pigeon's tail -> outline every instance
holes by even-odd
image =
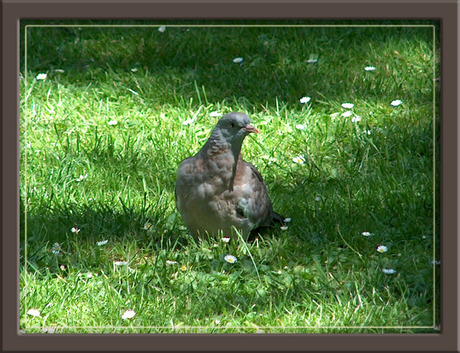
[[[273,211],[272,214],[272,223],[279,223],[284,224],[285,222],[285,217],[284,217],[277,213]]]
[[[258,235],[263,235],[267,233],[275,224],[281,224],[282,227],[285,223],[285,218],[279,214],[273,211],[272,212],[272,217],[269,224],[264,225],[252,230],[250,233],[249,239],[253,239]]]

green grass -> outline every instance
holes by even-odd
[[[434,270],[430,260],[439,259],[439,86],[432,79],[439,76],[439,41],[433,53],[433,27],[200,27],[198,22],[176,22],[163,33],[154,28],[52,27],[27,28],[27,62],[21,61],[20,188],[20,327],[23,332],[132,332],[294,333],[317,332],[437,332],[430,328],[439,323],[439,265]],[[276,211],[293,219],[286,231],[276,228],[246,244],[236,240],[228,244],[216,239],[196,243],[189,237],[174,203],[175,173],[180,162],[200,149],[218,119],[211,112],[246,111],[262,133],[244,140],[243,157],[254,164],[263,175]],[[354,103],[352,118],[341,117],[344,102]],[[122,320],[122,313],[129,308],[137,312],[133,319]],[[222,259],[228,253],[239,259],[232,265]],[[40,310],[40,318],[26,314],[31,307]],[[388,246],[388,253],[377,253],[377,245]],[[63,248],[58,255],[52,253],[55,242]],[[395,268],[396,274],[383,274],[382,268]],[[308,104],[298,103],[302,96],[312,97]],[[397,98],[404,102],[396,108],[389,104]],[[46,80],[35,80],[38,73],[47,73]],[[232,63],[235,57],[244,57],[242,64]],[[368,238],[361,235],[365,230],[374,234]],[[301,155],[304,164],[292,162]],[[377,71],[363,71],[371,64]],[[361,121],[352,122],[353,116],[361,116]],[[192,117],[192,125],[181,124]]]

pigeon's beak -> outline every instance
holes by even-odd
[[[247,125],[242,128],[250,133],[259,133],[260,131],[252,125],[250,124]]]

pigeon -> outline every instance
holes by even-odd
[[[246,241],[251,232],[263,227],[268,227],[274,222],[283,223],[284,218],[274,211],[265,184],[259,171],[251,164],[243,160],[241,156],[241,149],[244,138],[251,133],[259,133],[259,130],[252,125],[249,116],[240,112],[233,112],[225,115],[218,121],[209,138],[197,154],[182,161],[178,169],[175,190],[176,205],[192,237],[197,240],[204,236],[221,236],[235,238],[237,230]]]

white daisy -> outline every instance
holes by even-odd
[[[244,59],[241,57],[237,57],[233,59],[234,64],[235,63],[239,63],[243,62]]]
[[[218,117],[222,116],[222,113],[215,111],[211,112],[209,115],[212,117]]]
[[[308,58],[307,63],[317,63],[318,61],[317,55],[313,54],[312,54],[309,56],[309,60]]]
[[[360,116],[355,116],[350,120],[354,123],[358,122],[362,120],[362,117]]]
[[[115,261],[113,262],[114,266],[123,266],[128,265],[128,262],[126,261]]]
[[[396,270],[389,268],[384,268],[382,271],[383,273],[388,274],[395,274],[396,272]]]
[[[318,195],[316,198],[315,196],[315,201],[319,202],[320,200],[321,202],[321,199]]]
[[[344,108],[348,109],[352,109],[354,106],[354,104],[352,103],[343,103],[341,106]]]
[[[343,117],[349,117],[353,115],[352,111],[346,111],[340,115]]]
[[[235,256],[231,255],[225,255],[224,260],[227,262],[232,264],[237,262],[237,258]]]
[[[105,240],[97,242],[97,246],[102,246],[108,243],[108,240]]]
[[[83,180],[88,178],[88,174],[84,174],[86,175],[80,175],[78,179],[77,177],[77,180],[78,182],[83,181]]]
[[[58,255],[60,253],[61,249],[61,247],[59,243],[58,242],[54,243],[54,244],[52,248],[52,252],[54,255]]]
[[[231,239],[230,237],[223,237],[222,240],[224,243],[229,243]]]
[[[388,248],[387,247],[383,245],[379,245],[376,250],[381,253],[384,253],[388,251]]]
[[[374,234],[367,231],[363,231],[365,232],[362,232],[362,236],[368,237],[373,235]]]
[[[394,100],[390,103],[391,105],[396,107],[397,106],[401,105],[402,103],[402,101],[398,99],[396,100]]]
[[[122,319],[124,320],[133,318],[135,315],[136,314],[134,310],[126,310],[122,315]]]
[[[178,264],[178,262],[173,260],[166,260],[166,265],[171,265]]]
[[[303,164],[305,161],[305,159],[303,157],[299,156],[295,157],[291,160],[295,163],[299,164]]]
[[[304,130],[305,128],[306,127],[302,124],[297,124],[296,127],[296,129],[300,130]]]
[[[287,230],[288,228],[288,226],[281,226],[280,229],[283,230]]]
[[[147,222],[143,225],[145,226],[141,229],[145,230],[149,230],[152,226],[152,224],[148,222]]]
[[[41,315],[39,310],[35,309],[31,309],[29,310],[28,310],[27,314],[35,317],[40,317],[40,315]]]
[[[158,29],[159,32],[164,33],[166,29],[166,26],[162,25],[164,26],[160,26]]]
[[[108,125],[113,126],[118,124],[119,123],[115,120],[110,120],[108,123]]]
[[[303,97],[299,100],[301,104],[305,104],[309,102],[311,99],[311,97],[306,96],[304,97]]]
[[[292,219],[290,218],[285,218],[284,221],[286,223],[290,223]]]
[[[41,73],[36,76],[36,80],[45,80],[47,78],[47,74],[45,73]]]
[[[80,231],[80,229],[76,227],[72,227],[71,230],[72,233],[78,234]]]
[[[372,66],[367,66],[363,69],[366,71],[375,71],[376,69],[376,67]]]

